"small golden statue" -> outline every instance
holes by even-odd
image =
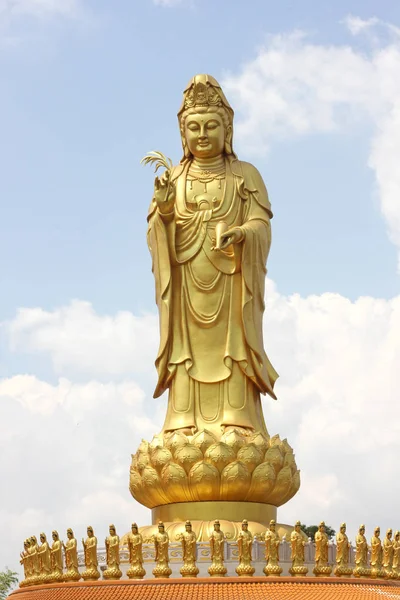
[[[294,529],[291,534],[291,557],[292,565],[289,570],[290,574],[295,577],[304,576],[308,573],[308,568],[305,564],[305,554],[304,550],[306,543],[303,538],[301,531],[301,524],[298,520],[295,525]]]
[[[109,536],[105,540],[106,553],[107,569],[103,573],[103,578],[109,580],[111,579],[116,580],[120,579],[122,577],[122,573],[119,567],[120,564],[119,547],[120,540],[118,535],[116,533],[116,528],[112,523],[109,527]]]
[[[182,551],[183,565],[180,570],[182,577],[197,577],[199,570],[196,564],[196,534],[192,530],[192,525],[190,521],[186,521],[185,526],[185,532],[179,535],[179,540],[181,541]]]
[[[86,542],[82,537],[82,543],[84,550],[85,571],[82,574],[82,578],[86,581],[97,581],[100,577],[100,573],[98,569],[97,548],[97,539],[94,534],[93,528],[89,525],[87,528],[87,537]]]
[[[63,545],[65,556],[65,561],[67,570],[64,576],[64,581],[79,581],[81,578],[78,568],[77,542],[74,536],[72,528],[67,528],[67,543]]]
[[[164,523],[160,521],[158,525],[158,533],[153,536],[153,540],[155,548],[155,557],[156,565],[153,571],[153,575],[157,578],[169,578],[172,572],[169,566],[169,537],[165,530]]]
[[[265,558],[267,563],[263,570],[264,574],[267,576],[271,575],[276,576],[280,576],[282,572],[282,569],[279,565],[279,555],[280,539],[276,531],[276,524],[275,520],[271,520],[269,527],[265,534]]]
[[[383,557],[382,544],[380,538],[380,527],[375,527],[374,534],[371,539],[371,557],[370,561],[371,569],[371,578],[385,578],[385,573],[382,567],[382,561]]]
[[[41,544],[38,550],[40,574],[41,583],[50,583],[52,580],[51,554],[51,553],[47,538],[43,531],[40,535]]]
[[[20,554],[20,563],[23,567],[24,571],[24,580],[19,583],[19,587],[26,587],[31,585],[31,575],[32,577],[31,562],[29,549],[30,547],[30,540],[26,539],[24,542],[24,550]]]
[[[358,534],[356,537],[356,544],[355,567],[352,574],[356,577],[369,577],[371,573],[368,567],[368,546],[367,541],[365,535],[365,524],[360,525]]]
[[[52,582],[61,582],[64,580],[63,573],[63,563],[62,546],[62,542],[60,541],[58,532],[55,529],[52,533],[53,544],[51,550],[51,565],[52,571],[51,576]]]
[[[392,579],[400,579],[400,532],[396,530],[393,542],[393,556],[392,575]]]
[[[334,570],[334,574],[339,577],[344,576],[349,576],[353,573],[353,569],[349,565],[349,559],[350,545],[346,531],[346,523],[342,523],[340,526],[340,530],[336,536],[336,566]]]
[[[210,542],[211,558],[212,563],[208,569],[208,572],[211,577],[218,577],[225,576],[227,570],[224,564],[224,550],[225,538],[224,534],[220,529],[220,523],[217,519],[214,523],[214,529],[209,539]]]
[[[386,533],[386,536],[383,542],[383,559],[382,563],[383,569],[385,573],[385,578],[388,579],[393,578],[393,560],[394,550],[392,536],[392,529],[389,528]]]
[[[319,525],[318,530],[315,535],[314,539],[316,548],[315,553],[315,565],[313,571],[316,577],[326,576],[330,576],[332,571],[332,567],[328,563],[328,556],[329,540],[325,528],[325,523],[323,520]]]
[[[37,539],[36,536],[30,536],[30,544],[29,549],[31,570],[30,585],[36,585],[42,583],[40,575],[40,569],[39,560]]]
[[[242,524],[242,529],[238,536],[237,540],[239,555],[239,564],[235,570],[239,577],[253,576],[255,569],[251,564],[252,558],[252,551],[253,537],[251,533],[248,529],[248,521],[243,519]]]
[[[130,568],[127,572],[127,576],[131,579],[141,579],[145,576],[146,572],[143,566],[143,562],[142,547],[143,541],[142,536],[139,532],[137,523],[133,523],[131,527],[131,532],[128,536],[128,543]]]

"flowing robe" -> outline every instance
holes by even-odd
[[[368,546],[366,538],[363,534],[359,533],[356,537],[356,551],[355,560],[356,566],[363,569],[367,569],[368,551]]]
[[[339,532],[336,537],[337,550],[336,551],[336,563],[341,566],[348,566],[349,558],[349,544],[348,537],[346,533]]]
[[[279,537],[276,532],[270,529],[266,531],[265,538],[265,556],[267,563],[273,565],[277,565],[279,558],[279,551],[280,541]]]
[[[317,531],[315,535],[315,542],[316,546],[315,557],[316,564],[319,566],[327,566],[328,562],[328,538],[327,534],[321,531]]]
[[[128,536],[129,558],[131,565],[138,565],[136,564],[142,565],[143,561],[142,550],[142,545],[143,541],[141,533],[135,533],[130,532]]]
[[[266,431],[260,400],[260,393],[267,393],[275,399],[273,388],[277,375],[264,350],[262,328],[266,263],[271,240],[270,227],[271,210],[265,185],[258,171],[248,163],[226,159],[225,186],[219,203],[214,208],[208,205],[196,206],[187,201],[187,177],[190,161],[174,168],[170,177],[176,189],[175,211],[167,215],[161,215],[153,198],[148,219],[148,243],[152,258],[156,287],[156,298],[160,319],[160,345],[156,363],[159,378],[153,397],[158,397],[169,387],[169,400],[164,432],[188,427],[194,431],[206,429],[220,434],[224,426],[238,426],[246,429]],[[216,224],[224,221],[229,228],[240,227],[245,240],[224,250],[214,251]]]
[[[120,540],[118,535],[109,535],[106,539],[107,568],[110,569],[114,568],[119,569],[120,559],[119,550],[119,546]]]
[[[97,569],[98,565],[97,552],[97,539],[95,536],[87,537],[84,545],[85,557],[85,567],[88,569]]]

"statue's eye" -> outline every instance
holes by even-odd
[[[207,123],[207,129],[212,130],[216,129],[219,125],[220,124],[216,121],[211,121]]]
[[[188,124],[187,128],[191,131],[198,131],[200,128],[198,124],[194,122],[192,122]]]

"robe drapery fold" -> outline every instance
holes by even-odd
[[[275,398],[273,387],[278,376],[264,351],[262,327],[266,264],[271,241],[270,220],[272,213],[265,186],[259,172],[250,163],[226,159],[226,178],[221,200],[216,208],[194,209],[186,200],[186,179],[189,161],[174,168],[170,177],[176,189],[175,209],[169,215],[161,215],[153,198],[148,215],[148,244],[152,257],[156,288],[156,299],[160,320],[160,344],[156,364],[158,379],[154,397],[158,397],[169,387],[168,411],[164,431],[188,427],[195,430],[202,428],[214,429],[222,426],[233,425],[255,430],[265,428],[259,395],[266,393]],[[214,250],[216,224],[223,220],[229,228],[240,227],[244,236],[243,241],[224,250]]]

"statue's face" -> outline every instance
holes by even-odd
[[[341,533],[345,533],[346,531],[346,526],[342,526],[340,529]]]
[[[40,540],[43,544],[45,541],[45,536],[44,535],[40,535]]]
[[[73,535],[72,532],[67,532],[67,535],[68,539],[72,539]]]
[[[215,526],[214,527],[215,531],[220,531],[220,524],[218,523],[213,525]]]
[[[218,113],[206,112],[208,113],[196,113],[188,115],[185,121],[185,137],[188,148],[192,155],[197,158],[213,158],[222,154],[224,150],[225,138],[225,131],[222,119]]]
[[[275,524],[271,524],[270,526],[270,530],[273,532],[275,532],[276,525]]]
[[[296,532],[300,532],[300,525],[295,524],[297,525],[295,525],[295,530]]]
[[[390,540],[392,536],[392,531],[390,530],[388,530],[387,535],[387,536]]]
[[[110,535],[113,536],[115,535],[115,529],[114,527],[110,527],[109,530]]]
[[[192,527],[190,526],[192,525],[185,525],[185,528],[187,532],[191,532]]]
[[[360,528],[360,534],[362,534],[362,536],[365,532],[365,528]]]
[[[133,525],[132,525],[131,529],[132,533],[136,533],[135,534],[139,531],[138,530],[137,526]]]
[[[54,533],[52,534],[52,538],[55,542],[56,541],[58,536],[56,535],[58,534]]]
[[[248,527],[248,524],[246,523],[242,523],[242,529],[243,531],[247,531]]]
[[[88,537],[93,537],[94,533],[93,535],[93,530],[89,528],[88,527],[87,532]]]

